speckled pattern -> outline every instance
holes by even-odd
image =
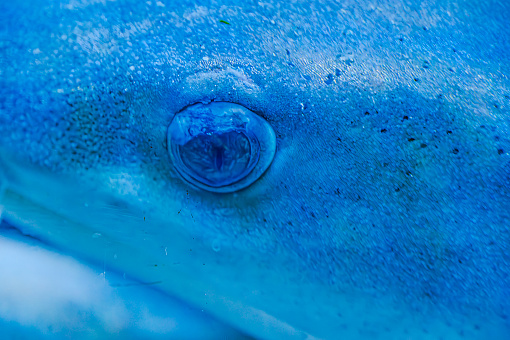
[[[202,247],[212,247],[211,268],[199,275],[233,299],[255,307],[313,336],[324,338],[454,339],[506,338],[510,331],[510,78],[510,3],[503,1],[427,1],[411,3],[398,1],[109,1],[89,0],[36,2],[28,0],[1,3],[0,76],[0,146],[39,167],[115,193],[117,198],[136,203],[142,209],[198,238]],[[166,152],[166,129],[174,114],[189,104],[209,100],[236,102],[263,116],[276,131],[278,147],[272,166],[256,184],[235,194],[218,195],[193,190],[179,180]],[[345,295],[365,298],[367,309],[346,309]],[[162,248],[166,241],[156,226],[148,232]],[[387,310],[395,311],[395,319],[383,317]],[[129,177],[131,190],[119,176]]]

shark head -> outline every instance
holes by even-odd
[[[504,338],[510,330],[510,138],[510,106],[508,5],[498,2],[479,3],[438,1],[422,3],[351,1],[334,2],[306,1],[279,2],[123,1],[68,0],[35,5],[29,0],[2,5],[4,34],[0,96],[0,140],[4,218],[28,234],[47,240],[63,251],[91,261],[104,261],[111,268],[146,282],[158,282],[159,289],[174,295],[259,338],[437,338]],[[260,154],[266,164],[244,185],[220,193],[186,181],[172,153],[169,127],[180,112],[196,105],[208,107],[226,102],[243,107],[274,131],[274,151],[262,147]]]

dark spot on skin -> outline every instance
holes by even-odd
[[[381,129],[381,133],[383,133],[387,132],[387,129]]]
[[[423,143],[419,146],[422,148],[426,148],[427,146],[427,144]]]
[[[498,154],[500,155],[504,153],[504,150],[502,149],[498,149]]]
[[[495,141],[499,141],[500,140],[499,136],[496,136],[494,137]]]
[[[500,107],[496,104],[494,104],[494,107],[497,109]]]
[[[395,191],[395,192],[399,192],[400,190],[400,188],[396,188]]]
[[[446,134],[447,133],[448,134],[452,134],[452,131],[451,130],[447,130]]]
[[[290,55],[290,52],[287,48],[286,51],[287,55]]]
[[[369,115],[371,114],[367,111],[363,114],[368,115]]]
[[[339,138],[338,136],[337,141],[341,142],[342,141],[340,137]]]
[[[409,138],[408,141],[411,142],[415,140],[414,138]]]
[[[405,116],[403,116],[403,120],[408,120],[409,118],[407,115]]]
[[[427,28],[425,27],[423,27],[423,30],[427,31]]]
[[[416,82],[419,82],[419,79],[418,78],[414,78],[415,83]]]
[[[459,151],[456,147],[455,150],[454,148],[452,152],[455,154],[458,154],[459,152]]]

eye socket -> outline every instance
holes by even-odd
[[[209,104],[195,104],[186,108],[175,115],[168,129],[168,150],[175,168],[182,178],[190,184],[207,191],[224,193],[237,191],[250,185],[260,177],[272,162],[276,149],[276,138],[273,129],[264,119],[241,105],[224,102],[213,102]]]

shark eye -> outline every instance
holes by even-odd
[[[264,119],[241,105],[224,102],[213,102],[209,104],[195,104],[186,108],[175,115],[168,129],[168,150],[175,168],[182,178],[187,182],[195,186],[208,191],[225,193],[239,190],[248,186],[258,179],[270,165],[274,156],[276,148],[276,141],[275,134],[272,128]]]

